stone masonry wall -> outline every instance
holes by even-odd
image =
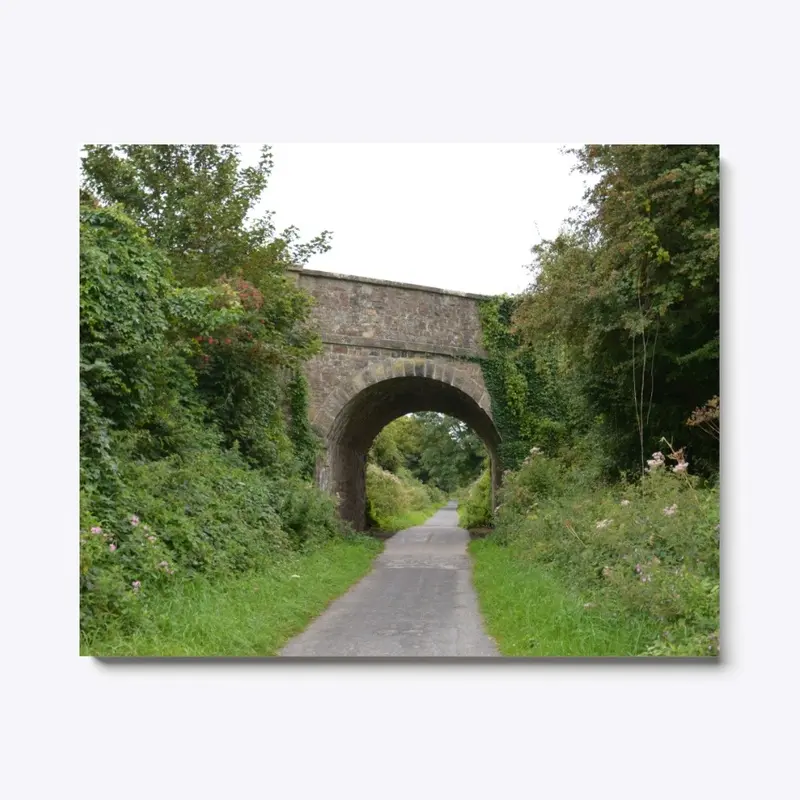
[[[484,357],[478,308],[479,296],[393,282],[308,270],[292,270],[299,285],[314,297],[313,320],[322,336],[323,350],[307,365],[311,422],[326,444],[317,469],[318,484],[340,498],[340,513],[359,529],[363,528],[365,515],[364,470],[368,441],[391,417],[426,408],[460,416],[484,438],[493,456],[493,485],[500,481],[495,449],[497,435],[491,420],[491,404],[479,364],[472,359]]]
[[[300,286],[312,294],[316,301],[314,316],[323,334],[323,340],[332,344],[378,346],[384,349],[432,353],[456,357],[485,355],[481,343],[481,332],[477,303],[480,296],[378,280],[345,276],[308,270],[296,270],[295,274]]]

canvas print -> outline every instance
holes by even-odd
[[[222,657],[302,659],[711,658],[719,657],[720,429],[719,346],[719,147],[715,145],[314,145],[90,145],[80,151],[80,654],[99,657]]]

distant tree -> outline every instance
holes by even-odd
[[[468,484],[479,475],[486,456],[485,449],[481,441],[463,422],[451,417],[435,413],[421,413],[403,417],[387,425],[376,438],[370,451],[369,459],[383,468],[396,473],[404,469],[424,483],[432,484],[448,494]]]

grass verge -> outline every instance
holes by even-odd
[[[126,656],[212,656],[238,657],[273,656],[294,635],[300,632],[338,596],[368,572],[381,544],[367,536],[340,541],[334,541],[312,552],[288,557],[266,571],[217,579],[204,577],[178,584],[168,590],[145,599],[147,622],[134,633],[126,635],[111,630],[101,638],[81,642],[80,655],[113,657]]]
[[[495,640],[502,654],[508,656],[549,657],[568,656],[628,656],[643,655],[645,648],[658,636],[658,626],[644,615],[625,614],[594,597],[580,595],[566,586],[542,567],[526,559],[520,559],[512,548],[500,545],[488,539],[473,540],[468,546],[474,563],[473,577],[481,611],[489,633]]]

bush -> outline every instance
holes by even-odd
[[[513,548],[521,556],[549,569],[578,590],[593,598],[592,603],[605,604],[627,615],[644,614],[663,628],[659,641],[652,643],[651,652],[700,655],[716,654],[718,650],[719,604],[719,488],[658,464],[640,480],[587,488],[583,481],[569,482],[573,472],[557,461],[536,453],[515,473],[508,476],[501,491],[494,540]]]
[[[373,464],[368,464],[366,473],[367,507],[368,518],[372,525],[382,530],[390,530],[397,529],[397,520],[412,512],[428,511],[443,503],[445,499],[444,493],[432,486],[424,485],[415,479],[406,471],[401,469],[399,476]]]
[[[492,523],[491,494],[491,479],[490,470],[486,469],[476,481],[467,489],[464,501],[459,504],[458,514],[460,526],[468,529],[480,527],[489,527]]]
[[[92,176],[80,196],[80,424],[81,468],[80,578],[82,631],[86,635],[112,625],[128,632],[141,623],[148,596],[177,581],[242,573],[268,566],[294,551],[312,550],[343,531],[332,499],[310,484],[318,446],[307,417],[308,397],[301,366],[319,348],[318,338],[308,324],[312,298],[283,273],[287,261],[304,262],[297,247],[291,259],[279,255],[268,229],[239,228],[255,195],[240,196],[230,170],[239,164],[234,151],[215,148],[133,147],[122,151],[88,146],[84,167]],[[223,181],[198,206],[195,190],[207,193],[210,163]],[[325,247],[323,239],[305,246],[305,257]],[[208,214],[217,214],[220,225],[208,227]]]

